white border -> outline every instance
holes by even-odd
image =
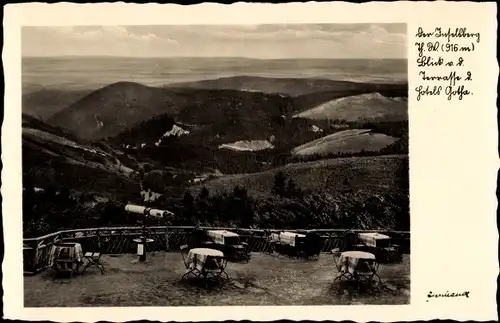
[[[444,2],[374,2],[362,4],[309,2],[288,4],[245,4],[224,5],[209,3],[189,6],[148,4],[44,4],[38,3],[7,5],[5,9],[4,28],[5,115],[2,131],[3,169],[2,173],[3,219],[5,242],[5,257],[3,265],[4,308],[5,318],[30,320],[79,321],[125,321],[142,319],[188,321],[238,319],[269,320],[281,319],[306,320],[402,321],[442,318],[479,321],[496,319],[496,280],[499,270],[497,260],[496,195],[496,173],[499,164],[497,152],[496,91],[498,68],[496,60],[496,3]],[[481,44],[471,65],[474,76],[482,80],[473,86],[476,93],[473,99],[451,103],[439,99],[416,102],[414,94],[410,98],[410,153],[411,183],[412,275],[411,306],[380,306],[260,307],[256,309],[245,307],[147,308],[95,308],[23,309],[21,206],[21,105],[20,26],[77,25],[206,24],[321,23],[383,22],[407,22],[409,34],[409,72],[410,92],[418,77],[414,64],[413,35],[417,25],[432,27],[438,24],[448,27],[465,27],[481,32]],[[443,299],[425,302],[429,289],[437,292],[471,290],[471,299]]]

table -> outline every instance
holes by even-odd
[[[74,272],[78,272],[80,265],[83,264],[83,251],[80,243],[70,242],[66,242],[62,243],[57,243],[53,245],[51,251],[49,259],[49,266],[53,266],[58,272],[65,271],[69,271],[72,275]]]
[[[229,278],[228,274],[224,271],[227,264],[227,262],[224,256],[223,252],[214,249],[206,248],[194,248],[189,251],[187,259],[188,267],[185,274],[182,277],[183,279],[189,275],[192,275],[198,278],[202,277],[203,278],[207,279],[209,275],[213,277],[218,280],[224,275]]]
[[[370,289],[376,281],[380,282],[380,278],[377,273],[378,265],[375,255],[371,253],[362,251],[347,251],[340,254],[339,260],[337,264],[337,267],[340,272],[339,276],[335,277],[334,283],[342,281],[344,279],[354,281],[357,283],[359,289],[359,283],[364,282],[369,282]]]
[[[227,244],[237,244],[239,236],[238,234],[225,230],[210,230],[207,232],[209,237],[211,237],[214,241],[216,243],[224,245]]]
[[[375,264],[376,259],[374,254],[366,252],[360,251],[347,251],[342,253],[341,253],[340,257],[341,271],[347,271],[354,275],[360,268],[366,264],[371,267],[374,262]]]
[[[204,243],[204,247],[206,247],[222,251],[224,254],[227,260],[235,260],[233,261],[246,260],[247,262],[250,260],[250,256],[247,252],[247,244],[240,241],[240,236],[236,233],[230,231],[224,230],[207,230],[207,235],[212,239],[212,243]]]
[[[363,243],[368,246],[373,247],[386,247],[389,242],[391,238],[388,236],[383,234],[377,233],[359,233],[358,236]]]
[[[276,233],[272,233],[271,236],[271,241],[273,242],[277,242],[281,244],[289,245],[293,247],[295,247],[296,246],[297,238],[303,238],[307,237],[303,234],[301,234],[290,232],[286,232],[286,231],[278,234]]]

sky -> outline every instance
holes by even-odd
[[[51,57],[60,56],[105,56],[148,57],[243,57],[263,59],[309,58],[407,58],[407,42],[406,24],[274,24],[270,25],[173,25],[151,26],[80,26],[22,27],[22,53],[24,57],[31,56]]]

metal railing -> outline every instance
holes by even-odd
[[[102,254],[118,254],[135,253],[137,246],[132,240],[143,235],[145,227],[140,226],[135,227],[108,227],[66,230],[53,233],[38,238],[27,238],[23,240],[24,274],[35,274],[49,267],[50,254],[55,240],[79,242],[84,250],[96,247],[97,237],[103,238]],[[152,243],[148,245],[148,252],[156,251],[177,252],[182,244],[187,244],[191,234],[196,227],[190,226],[152,226],[146,228],[149,238],[153,239]],[[248,243],[250,252],[271,252],[271,244],[267,238],[269,232],[278,232],[284,230],[274,229],[270,230],[233,228],[200,227],[200,229],[213,230],[228,230],[239,234],[242,241]],[[323,238],[323,251],[327,252],[338,246],[342,235],[347,230],[339,229],[318,229],[314,230],[285,230],[300,233],[311,231],[317,232]],[[410,241],[410,233],[403,231],[376,231],[389,235],[394,243],[400,245],[405,253],[409,253]],[[354,232],[374,232],[363,230],[350,230]]]

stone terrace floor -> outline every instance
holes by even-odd
[[[108,272],[103,276],[96,267],[89,268],[85,274],[76,276],[70,282],[68,278],[53,280],[53,271],[49,269],[37,275],[24,277],[24,307],[84,307],[107,306],[203,306],[250,305],[331,305],[380,304],[408,304],[410,297],[410,256],[406,254],[400,264],[380,264],[379,273],[384,285],[376,294],[359,293],[354,290],[348,290],[338,293],[332,287],[332,283],[337,274],[330,254],[322,254],[318,260],[307,261],[280,256],[255,253],[249,263],[228,263],[226,270],[232,279],[221,288],[205,288],[192,282],[180,280],[185,268],[180,253],[157,252],[148,254],[148,263],[134,263],[138,256],[130,254],[112,256],[107,254],[101,258]]]

